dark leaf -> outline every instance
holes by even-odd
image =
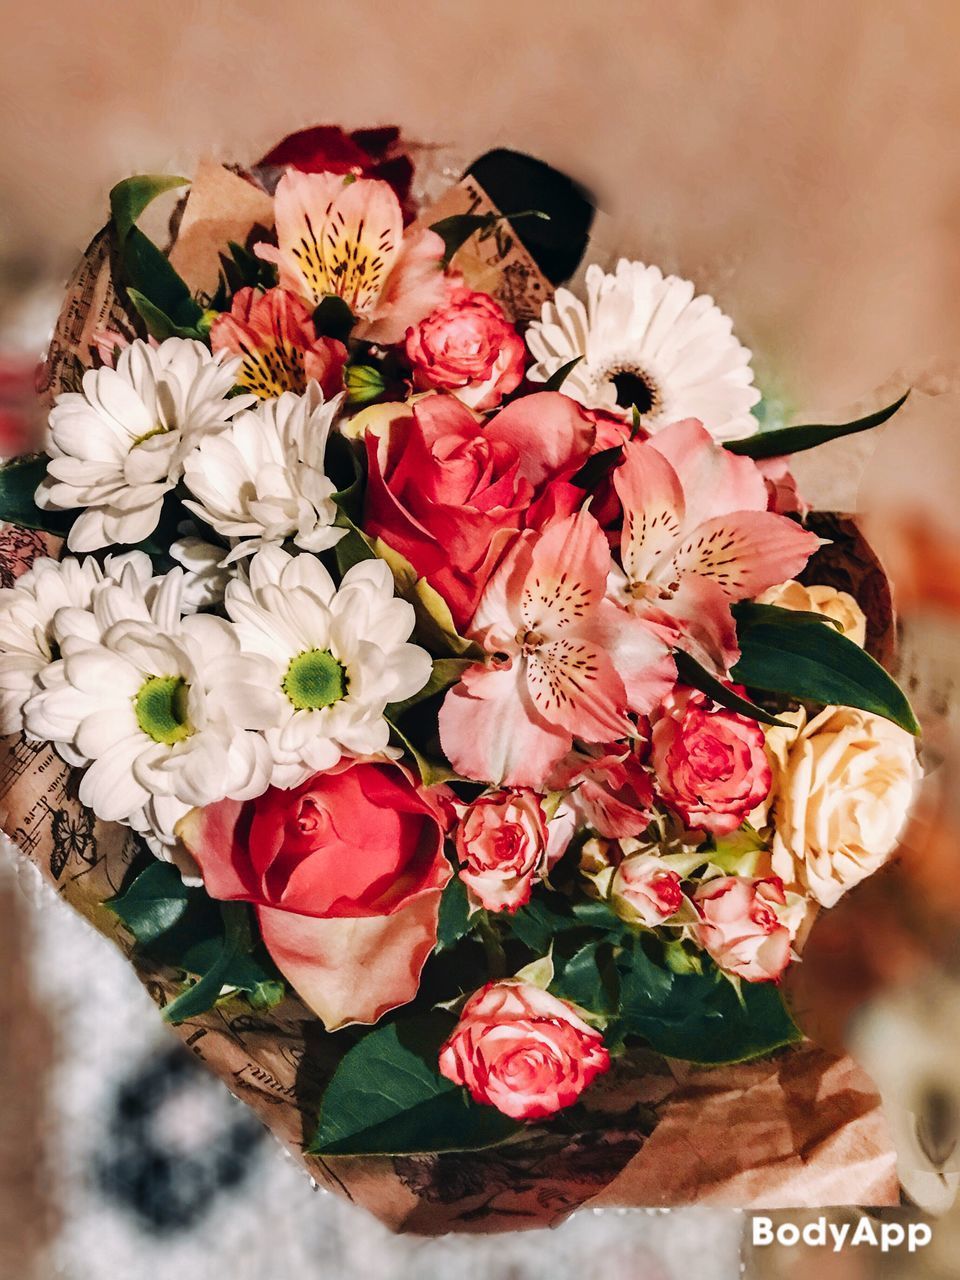
[[[748,717],[769,725],[780,726],[784,723],[762,708],[738,695],[714,676],[686,652],[678,650],[673,653],[680,681],[705,693],[720,705]]]
[[[36,489],[45,476],[49,459],[44,455],[36,457],[17,459],[0,466],[0,520],[25,528],[65,536],[78,515],[79,511],[43,510],[37,506],[34,497]]]
[[[104,904],[119,917],[140,945],[147,945],[172,928],[183,919],[190,905],[192,891],[185,886],[178,870],[169,863],[156,861],[139,874],[130,886],[120,894]]]
[[[568,376],[584,357],[582,355],[578,355],[558,368],[543,384],[543,391],[560,392]]]
[[[590,492],[594,491],[601,482],[609,477],[619,465],[623,457],[623,447],[618,445],[591,455],[572,478],[572,483]]]
[[[129,234],[148,205],[162,193],[189,184],[189,178],[166,175],[134,175],[115,185],[109,193],[111,216],[116,233],[118,247],[122,250]]]
[[[346,303],[339,295],[331,294],[324,297],[316,307],[312,315],[317,334],[346,343],[357,320]]]
[[[745,603],[734,606],[741,658],[730,674],[734,680],[747,686],[821,704],[853,707],[885,717],[915,735],[921,731],[906,696],[889,674],[865,651],[833,627],[824,624],[820,616],[794,612],[773,606]]]
[[[443,892],[440,906],[436,950],[445,950],[451,948],[470,931],[471,927],[468,896],[465,884],[458,876],[453,877]]]
[[[494,1108],[473,1103],[463,1090],[440,1075],[436,1065],[440,1046],[456,1022],[452,1016],[439,1012],[396,1022],[373,1029],[345,1054],[324,1094],[318,1128],[308,1150],[317,1155],[391,1155],[480,1149],[500,1142],[518,1131],[519,1126]]]
[[[804,451],[835,439],[869,430],[886,422],[898,411],[909,395],[909,390],[886,408],[849,423],[820,425],[798,425],[759,433],[745,439],[727,442],[725,446],[730,452],[758,460]]]

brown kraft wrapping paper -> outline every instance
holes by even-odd
[[[295,996],[264,1014],[233,998],[174,1029],[191,1051],[258,1115],[320,1185],[366,1207],[393,1230],[431,1234],[452,1231],[495,1231],[555,1224],[578,1207],[716,1205],[773,1209],[843,1204],[896,1205],[899,1199],[894,1153],[875,1088],[854,1062],[806,1043],[766,1060],[724,1068],[696,1068],[641,1051],[624,1058],[585,1095],[590,1123],[577,1131],[564,1115],[498,1147],[468,1154],[316,1158],[304,1152],[316,1120],[319,1098],[333,1065],[321,1025]],[[76,778],[49,747],[28,744],[18,737],[4,740],[0,765],[0,826],[62,898],[126,953],[158,1007],[168,1003],[180,986],[175,971],[146,963],[132,954],[132,939],[115,915],[101,904],[119,891],[135,851],[132,835],[122,827],[97,821],[77,800]],[[47,362],[44,398],[77,386],[97,330],[107,327],[130,333],[133,324],[113,280],[109,231],[95,237],[71,282]],[[551,287],[505,223],[498,233],[471,241],[457,260],[469,282],[494,293],[511,316],[521,320],[538,312]],[[239,235],[236,184],[250,184],[217,166],[206,165],[191,189],[180,224],[192,238],[176,258],[191,287],[210,287],[211,248]],[[881,622],[875,646],[882,651],[889,628],[889,602],[875,564],[851,522],[825,517],[844,537],[835,541],[840,559],[834,568]],[[0,533],[0,581],[8,585],[38,555],[60,553],[57,540],[9,526]],[[423,221],[493,206],[471,179],[455,186]],[[265,215],[261,192],[251,190],[250,225]]]

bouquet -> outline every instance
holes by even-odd
[[[173,1024],[324,1178],[402,1221],[371,1184],[386,1167],[408,1192],[483,1216],[502,1192],[539,1201],[526,1218],[555,1217],[615,1178],[657,1130],[660,1105],[684,1078],[787,1091],[781,1066],[812,1052],[785,1003],[783,979],[814,919],[892,855],[919,776],[915,721],[905,696],[873,655],[889,656],[882,575],[850,523],[811,513],[791,477],[788,454],[883,423],[904,399],[850,424],[763,428],[763,400],[730,319],[691,283],[634,260],[587,267],[582,290],[554,286],[574,269],[585,244],[590,204],[557,173],[514,153],[490,153],[427,210],[411,193],[412,156],[395,130],[296,134],[250,170],[203,165],[184,201],[182,177],[134,176],[110,192],[111,219],[80,264],[47,360],[45,451],[0,469],[0,516],[9,521],[0,604],[0,718],[7,741],[5,828],[70,900],[123,945]],[[165,251],[137,225],[155,197],[179,191]],[[816,1061],[842,1092],[852,1065]]]

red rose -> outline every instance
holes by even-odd
[[[516,400],[484,424],[453,396],[436,394],[416,402],[412,418],[398,419],[383,436],[367,435],[368,478],[363,525],[365,533],[381,539],[404,557],[446,600],[460,629],[470,621],[486,583],[516,531],[540,527],[552,514],[569,514],[582,503],[586,494],[568,481],[589,454],[594,428],[574,401],[557,393],[542,392]]]
[[[286,136],[257,163],[257,168],[293,168],[305,173],[328,173],[377,178],[388,182],[398,196],[404,211],[404,221],[409,222],[414,215],[410,200],[410,191],[414,168],[407,146],[397,126],[383,126],[346,132],[336,125],[320,125],[307,128]]]
[[[586,1023],[574,1006],[529,983],[513,980],[489,984],[474,994],[464,1007],[457,1025],[439,1053],[440,1074],[467,1088],[474,1101],[491,1105],[514,1119],[528,1120],[546,1117],[573,1103],[596,1076],[609,1070],[610,1058],[600,1033]]]
[[[770,790],[771,772],[765,751],[765,736],[760,723],[717,706],[702,692],[678,688],[665,701],[662,714],[652,729],[652,758],[658,792],[667,805],[675,810],[691,828],[706,830],[718,836],[734,831]]]
[[[487,294],[460,288],[455,290],[446,304],[439,307],[406,333],[406,354],[413,367],[414,384],[419,388],[450,390],[469,408],[487,410],[499,405],[504,396],[515,390],[523,378],[525,350],[524,343],[497,303]]]
[[[208,893],[216,899],[248,901],[255,906],[263,939],[280,971],[330,1030],[350,1022],[374,1022],[385,1012],[412,999],[418,989],[420,972],[436,941],[440,895],[452,872],[443,852],[444,824],[439,801],[416,787],[404,768],[388,763],[349,762],[289,790],[271,788],[253,801],[226,800],[188,814],[178,833],[198,862]]]
[[[694,902],[701,919],[697,927],[698,941],[722,970],[752,982],[778,981],[790,958],[790,930],[779,918],[775,907],[786,905],[783,883],[777,876],[760,879],[727,876],[705,881],[695,893]]]

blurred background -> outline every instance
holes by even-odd
[[[831,446],[800,467],[802,489],[819,507],[867,512],[871,537],[888,559],[904,614],[903,670],[925,724],[933,780],[896,877],[878,877],[870,907],[851,922],[838,911],[832,936],[808,961],[805,998],[824,1011],[824,1035],[853,1046],[883,1090],[910,1198],[940,1213],[931,1247],[915,1257],[743,1246],[746,1216],[705,1206],[674,1213],[580,1214],[559,1230],[491,1240],[397,1241],[359,1211],[314,1190],[250,1116],[173,1044],[122,958],[20,875],[0,873],[0,1280],[198,1277],[221,1272],[246,1280],[368,1276],[381,1280],[460,1274],[500,1280],[735,1278],[744,1264],[755,1277],[956,1276],[960,1236],[954,1152],[960,1113],[956,821],[949,804],[957,706],[960,506],[960,147],[960,7],[950,1],[843,0],[804,6],[701,0],[671,7],[648,0],[476,0],[472,3],[168,0],[164,5],[4,0],[0,69],[0,453],[14,452],[30,439],[32,370],[54,320],[67,273],[104,219],[108,187],[133,171],[191,173],[200,157],[251,162],[287,132],[312,123],[391,124],[466,161],[498,144],[532,152],[593,188],[601,205],[591,256],[606,265],[623,252],[692,278],[734,318],[768,400],[787,418],[831,421],[913,385],[909,407],[882,432]]]

